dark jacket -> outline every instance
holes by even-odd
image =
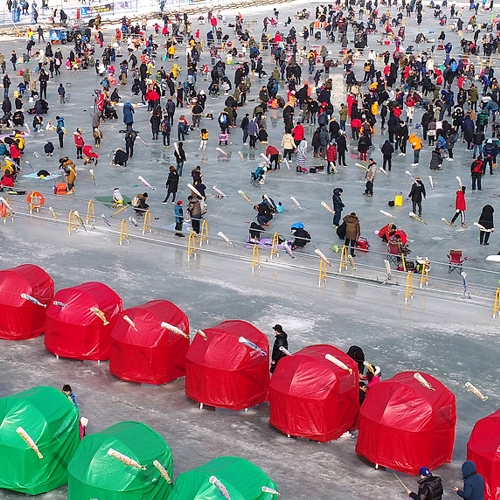
[[[288,350],[288,344],[287,335],[284,331],[275,336],[275,341],[273,347],[271,360],[276,364],[282,358],[287,355],[278,348],[283,347]]]
[[[345,206],[341,198],[340,188],[335,188],[333,191],[332,201],[333,203],[333,208],[335,212],[341,212],[342,210]]]
[[[437,170],[440,166],[442,164],[443,158],[441,154],[438,150],[434,150],[433,152],[432,150],[432,155],[430,165],[430,169],[435,170]]]
[[[359,220],[357,216],[352,214],[349,214],[342,219],[346,224],[346,229],[345,238],[351,240],[357,240],[360,235],[360,227]]]
[[[423,197],[427,196],[426,195],[425,187],[422,181],[420,180],[419,180],[415,183],[413,183],[411,190],[408,196],[413,201],[417,202],[421,202]]]
[[[442,482],[440,477],[431,475],[417,481],[419,486],[417,493],[412,492],[409,497],[414,500],[442,500],[443,491]]]
[[[340,153],[346,152],[347,148],[346,136],[343,134],[342,134],[337,138],[336,142],[337,144],[337,151]]]
[[[133,114],[134,116],[134,110],[133,106],[130,102],[126,102],[124,105],[123,112],[123,123],[128,124],[132,124],[134,121]]]
[[[172,193],[176,193],[178,189],[179,177],[179,173],[175,170],[171,171],[170,170],[166,183],[166,187],[168,191]]]
[[[394,152],[394,148],[392,144],[391,144],[389,140],[386,140],[381,149],[382,154],[387,157],[391,157]]]
[[[462,466],[462,473],[464,480],[464,490],[457,490],[457,495],[467,500],[484,500],[484,481],[482,476],[477,473],[475,465],[473,461],[466,461]]]
[[[482,210],[478,223],[482,225],[485,229],[493,229],[494,226],[493,219],[494,208],[490,205],[485,205]]]

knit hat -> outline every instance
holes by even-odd
[[[419,473],[421,476],[430,477],[432,475],[430,471],[427,467],[421,467],[419,471]]]
[[[182,200],[178,200],[177,203],[177,205],[182,205],[183,204]]]

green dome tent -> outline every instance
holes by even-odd
[[[52,387],[41,386],[0,399],[0,488],[12,490],[32,495],[47,492],[67,483],[67,467],[79,444],[79,419],[78,410],[61,391]]]
[[[252,463],[242,458],[228,456],[224,456],[215,459],[195,469],[182,473],[178,478],[171,496],[169,500],[220,500],[224,499],[237,500],[269,500],[278,499],[276,484],[258,467]]]
[[[164,439],[154,430],[142,423],[130,421],[125,421],[114,425],[96,434],[87,435],[82,441],[68,468],[68,500],[88,500],[94,498],[101,500],[148,500],[169,498],[172,488],[173,467],[171,451]]]

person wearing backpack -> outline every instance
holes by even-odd
[[[442,500],[443,488],[441,478],[438,476],[433,476],[429,469],[426,467],[422,467],[419,472],[421,478],[417,481],[418,485],[418,489],[417,493],[412,492],[411,490],[407,489],[408,497],[414,500]]]

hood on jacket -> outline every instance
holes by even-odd
[[[300,152],[303,156],[304,155],[306,154],[307,144],[305,140],[302,140],[299,144],[297,148],[299,153]]]
[[[357,222],[359,220],[357,216],[356,215],[348,214],[350,215],[346,215],[343,219],[346,223],[355,222]]]
[[[490,205],[485,205],[482,210],[483,214],[485,212],[494,213],[494,208]]]
[[[337,196],[341,196],[342,193],[340,193],[341,188],[335,188],[333,191],[333,195]]]
[[[465,479],[476,473],[476,467],[473,461],[468,460],[462,464],[462,474],[464,479]]]
[[[132,108],[133,110],[133,106],[128,100],[126,103],[125,101],[124,107]]]

